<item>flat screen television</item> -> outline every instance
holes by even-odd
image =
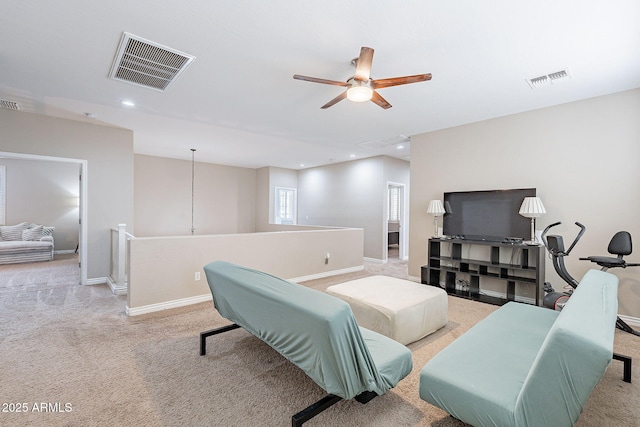
[[[444,192],[444,199],[445,213],[443,219],[443,234],[447,236],[472,240],[482,240],[499,242],[511,239],[519,239],[526,240],[530,239],[530,219],[519,215],[520,207],[525,197],[536,197],[536,188],[456,192]]]

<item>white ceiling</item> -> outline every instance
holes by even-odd
[[[540,0],[533,2],[506,0],[411,1],[191,0],[187,1],[129,0],[90,1],[82,0],[0,0],[0,98],[20,102],[22,110],[134,130],[134,152],[174,158],[191,159],[191,148],[196,148],[196,160],[254,168],[272,166],[297,169],[335,162],[384,154],[408,159],[409,147],[398,149],[395,143],[378,149],[361,145],[375,140],[393,141],[420,133],[640,87],[640,2],[636,0],[597,1],[593,0]],[[164,93],[107,78],[123,31],[197,57],[190,67]],[[339,94],[344,88],[294,80],[295,73],[345,82],[353,73],[352,61],[364,45],[375,49],[371,78],[384,78],[432,72],[432,81],[380,89],[380,93],[394,106],[386,111],[370,102],[359,104],[345,100],[324,111],[319,107]],[[573,76],[559,84],[532,89],[525,80],[564,69]],[[129,109],[120,104],[125,98],[137,104]],[[95,114],[96,119],[85,118],[85,113]]]

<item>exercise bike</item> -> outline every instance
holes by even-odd
[[[579,282],[568,273],[564,263],[564,257],[569,255],[571,251],[581,238],[587,228],[579,222],[575,223],[580,229],[569,248],[565,250],[563,237],[559,235],[551,235],[547,236],[547,232],[552,228],[562,223],[556,222],[546,227],[541,236],[543,244],[551,256],[554,269],[563,280],[568,283],[570,290],[563,292],[556,292],[549,282],[545,282],[544,287],[545,295],[543,299],[543,306],[556,310],[561,310],[569,299],[574,289],[578,286]]]
[[[565,292],[556,292],[549,282],[545,282],[544,289],[546,294],[543,300],[543,306],[556,310],[561,310],[569,299],[574,289],[578,286],[579,282],[568,273],[564,263],[564,257],[569,255],[586,230],[585,226],[578,222],[574,223],[581,229],[570,246],[566,251],[564,247],[563,237],[558,235],[545,236],[551,228],[561,224],[561,222],[556,222],[546,227],[542,234],[542,242],[552,258],[552,262],[555,270],[560,277],[569,285],[570,289]],[[601,266],[601,270],[605,271],[609,268],[618,267],[622,268],[640,266],[640,263],[628,263],[623,258],[624,255],[630,255],[632,247],[631,238],[629,232],[618,232],[612,239],[609,245],[608,250],[610,254],[616,255],[616,257],[605,257],[593,256],[579,259],[594,262]],[[624,331],[640,337],[640,332],[636,331],[621,319],[617,316],[616,323],[616,327]]]

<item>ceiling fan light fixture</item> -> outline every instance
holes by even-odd
[[[356,67],[355,74],[345,82],[294,74],[293,79],[344,87],[347,89],[319,108],[326,109],[345,99],[345,98],[353,102],[362,102],[371,101],[380,107],[386,110],[393,106],[379,94],[378,89],[401,85],[426,81],[431,79],[431,74],[423,74],[372,80],[370,73],[374,50],[368,47],[362,47],[358,59],[352,60],[352,64]]]
[[[374,91],[370,88],[365,86],[357,86],[347,89],[347,97],[350,101],[355,102],[365,102],[371,100]]]
[[[370,101],[373,95],[373,89],[369,86],[368,82],[364,82],[353,79],[351,82],[351,87],[347,91],[347,99],[353,102],[363,102]]]

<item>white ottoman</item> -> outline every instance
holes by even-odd
[[[405,345],[418,340],[444,326],[448,321],[448,303],[447,294],[443,289],[428,285],[424,285],[401,279],[378,275],[350,281],[328,287],[326,292],[348,302],[359,325],[387,336]]]

